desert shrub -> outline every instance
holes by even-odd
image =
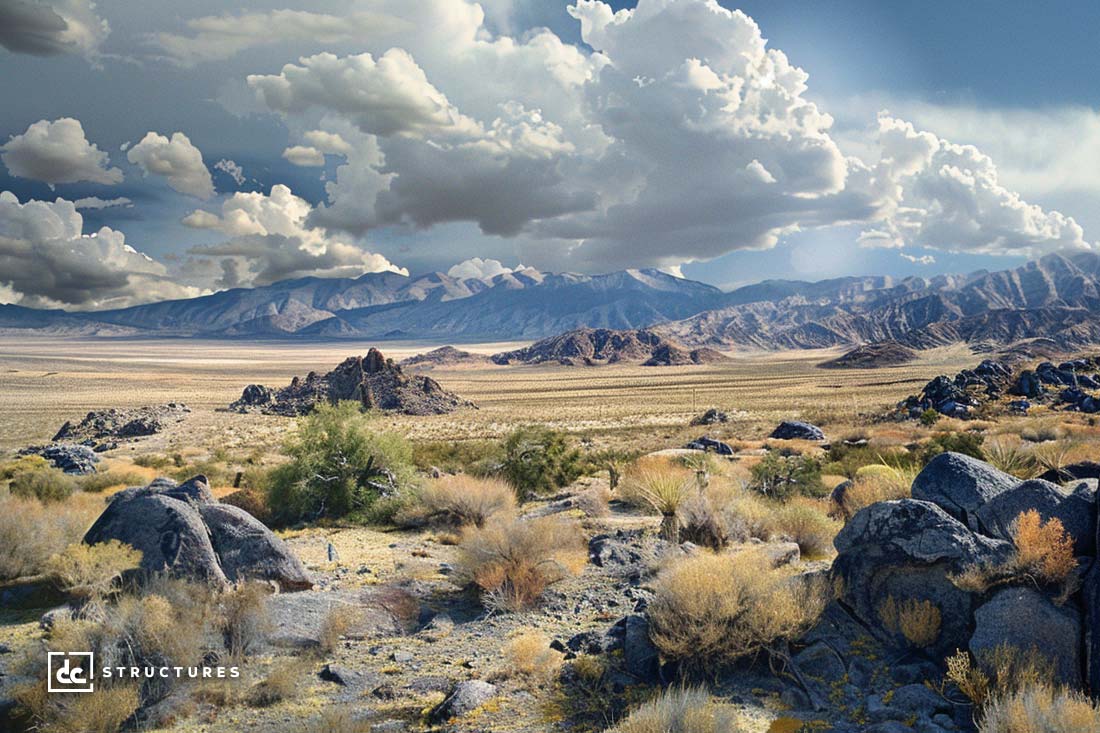
[[[93,601],[103,599],[113,591],[126,571],[135,569],[141,564],[142,552],[116,540],[90,545],[76,542],[48,560],[45,571],[53,576],[60,588],[69,594],[85,600]]]
[[[699,494],[699,487],[693,471],[657,457],[641,458],[626,471],[619,495],[624,502],[656,512],[662,516],[661,537],[674,542],[678,537],[679,527],[677,513],[681,505],[688,499]]]
[[[397,524],[407,526],[420,526],[431,523],[458,528],[469,524],[480,528],[492,515],[513,513],[517,507],[515,493],[511,485],[501,479],[476,477],[461,474],[430,480],[412,492],[412,500],[394,516]]]
[[[611,490],[606,486],[601,485],[592,487],[581,492],[576,497],[576,505],[586,517],[593,518],[605,517],[610,513],[609,502],[611,498]]]
[[[926,464],[936,456],[945,452],[954,452],[970,456],[982,460],[986,460],[982,447],[985,438],[981,434],[973,432],[942,432],[934,435],[920,450],[921,465]]]
[[[1038,511],[1033,509],[1021,513],[1015,521],[1013,529],[1013,538],[1016,549],[1016,560],[1019,570],[1048,583],[1062,583],[1077,566],[1073,548],[1073,538],[1068,535],[1059,519],[1051,518],[1044,522]]]
[[[36,725],[35,730],[44,733],[118,733],[140,705],[140,690],[137,684],[117,684],[105,685],[97,680],[95,693],[60,695],[46,693],[44,684],[41,692],[25,688],[18,698],[25,708],[33,711],[32,718]]]
[[[1074,733],[1100,730],[1100,708],[1081,693],[1045,684],[1028,685],[1019,690],[991,698],[984,707],[978,723],[979,733]]]
[[[75,478],[57,469],[47,465],[31,467],[14,471],[9,484],[9,490],[12,495],[23,498],[34,498],[44,503],[61,502],[68,498],[77,489],[77,482]]]
[[[1032,452],[1025,449],[1022,445],[1003,438],[987,441],[982,448],[986,460],[1001,471],[1011,474],[1019,478],[1026,479],[1036,476],[1039,471],[1039,465]]]
[[[162,454],[146,454],[133,458],[133,463],[138,466],[147,468],[162,469],[172,464],[172,459]]]
[[[177,481],[185,481],[197,475],[206,476],[209,486],[231,486],[235,477],[236,472],[220,460],[212,458],[208,460],[187,462],[168,471],[168,476]]]
[[[839,442],[830,446],[823,459],[822,472],[831,475],[841,475],[852,480],[864,466],[887,465],[906,472],[916,467],[917,459],[913,454],[898,449],[888,450],[868,445],[849,445]]]
[[[883,501],[890,501],[909,497],[911,493],[911,486],[916,474],[915,469],[907,466],[896,466],[879,463],[865,466],[859,469],[851,481],[851,485],[844,491],[838,507],[840,514],[849,519],[862,508]]]
[[[648,702],[642,704],[612,729],[613,733],[734,733],[745,729],[739,715],[732,706],[715,702],[705,688],[671,688]]]
[[[361,612],[356,606],[340,603],[331,607],[322,622],[318,638],[318,649],[324,653],[331,653],[337,648],[341,639],[354,625],[358,619]]]
[[[1053,471],[1062,480],[1069,480],[1073,477],[1064,471],[1065,466],[1071,462],[1071,457],[1078,445],[1072,441],[1061,441],[1054,443],[1049,443],[1037,446],[1033,450],[1032,455],[1038,465],[1037,472]]]
[[[938,411],[933,408],[928,408],[921,413],[919,417],[920,423],[926,427],[930,427],[936,424],[940,420],[942,416]]]
[[[296,430],[285,449],[291,460],[273,470],[266,500],[277,524],[323,517],[341,517],[365,509],[381,495],[409,482],[412,476],[411,447],[399,435],[373,430],[371,417],[363,413],[357,403],[349,402],[336,405],[321,404],[300,420]]]
[[[720,550],[726,547],[731,541],[730,527],[722,514],[706,496],[701,495],[689,498],[680,508],[679,542],[689,542],[715,550]]]
[[[1063,434],[1061,429],[1056,425],[1048,423],[1041,423],[1026,426],[1020,432],[1020,437],[1027,442],[1036,443],[1043,443],[1059,440]]]
[[[140,473],[129,471],[107,471],[105,472],[98,472],[79,477],[76,481],[77,487],[82,491],[92,493],[99,493],[116,486],[140,486],[148,483]]]
[[[773,520],[773,529],[774,533],[798,544],[801,554],[810,559],[829,555],[833,548],[833,540],[841,527],[841,523],[829,516],[826,510],[815,501],[806,499],[792,501],[776,508]]]
[[[50,467],[49,462],[41,456],[33,454],[29,454],[16,457],[8,461],[0,462],[0,481],[9,481],[14,478],[17,474],[27,471],[42,470]]]
[[[795,581],[774,570],[768,558],[759,552],[743,552],[731,555],[704,554],[680,560],[662,571],[654,582],[654,596],[647,609],[651,639],[664,658],[680,662],[687,672],[716,671],[736,659],[763,651],[776,642],[789,639],[805,630],[819,615],[826,601],[825,588],[816,584]]]
[[[536,605],[547,587],[581,571],[587,560],[587,546],[577,524],[556,516],[525,520],[512,518],[494,522],[481,528],[469,527],[464,532],[459,548],[458,577],[474,584],[481,591],[483,604],[491,610],[520,611]]]
[[[251,705],[258,707],[266,707],[296,697],[300,686],[300,680],[304,671],[304,661],[295,657],[276,662],[264,678],[253,686],[248,695],[248,700]]]
[[[980,711],[993,699],[1014,694],[1033,687],[1052,686],[1055,672],[1053,662],[1035,649],[1023,650],[1007,644],[1002,644],[992,649],[984,650],[975,657],[961,650],[946,660],[947,670],[945,680],[954,684]]]
[[[585,471],[581,452],[573,447],[564,433],[540,426],[520,427],[508,435],[503,443],[504,453],[501,469],[503,477],[513,485],[523,498],[533,495],[550,493],[575,481]]]
[[[244,582],[219,597],[219,624],[225,648],[232,658],[242,658],[253,652],[262,642],[271,624],[266,605],[266,599],[270,592],[268,586],[260,582]]]
[[[940,609],[930,600],[905,599],[899,602],[891,595],[877,609],[878,617],[886,630],[901,637],[913,647],[919,649],[925,649],[936,643],[940,635],[942,620]]]
[[[250,488],[235,491],[221,498],[219,502],[237,507],[245,511],[266,525],[272,524],[272,513],[267,502],[267,496],[261,492]]]
[[[551,639],[538,631],[523,631],[513,636],[501,649],[502,665],[493,675],[493,679],[512,679],[529,686],[537,688],[550,684],[556,679],[564,663],[564,654],[550,647]]]
[[[303,729],[308,733],[369,733],[373,730],[377,730],[376,725],[369,720],[357,717],[345,706],[324,709],[318,719],[307,724]]]
[[[500,442],[484,440],[456,440],[452,441],[431,441],[414,443],[412,449],[414,465],[420,470],[426,472],[434,468],[446,473],[464,473],[483,477],[499,473],[504,459],[504,449]]]
[[[827,492],[821,480],[821,463],[813,457],[799,455],[783,456],[772,450],[757,464],[751,470],[750,488],[766,496],[783,501],[797,494],[812,496],[822,496]]]
[[[79,541],[82,535],[95,516],[68,502],[64,503],[45,505],[36,499],[26,499],[0,494],[0,553],[0,582],[43,573],[50,558],[72,543]]]

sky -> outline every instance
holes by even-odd
[[[116,307],[310,275],[347,277],[385,269],[412,275],[435,270],[485,278],[522,265],[552,271],[605,272],[631,267],[657,267],[727,288],[770,278],[815,279],[856,274],[921,275],[1011,267],[1052,251],[1096,249],[1100,230],[1100,90],[1092,30],[1100,26],[1100,5],[1093,3],[958,2],[641,0],[634,2],[527,0],[260,0],[234,3],[101,0],[0,0],[0,302],[81,310]]]

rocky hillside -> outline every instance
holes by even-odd
[[[713,349],[688,349],[649,330],[620,330],[581,328],[539,341],[522,349],[494,354],[491,358],[494,363],[503,365],[555,363],[568,366],[584,365],[589,366],[620,363],[640,363],[646,366],[668,366],[713,363],[728,359]]]
[[[845,369],[849,368],[862,369],[868,369],[902,365],[914,361],[917,357],[916,352],[909,348],[895,341],[889,340],[881,342],[862,345],[848,352],[837,358],[821,363],[819,367]]]
[[[239,412],[259,412],[292,416],[307,414],[320,402],[356,401],[366,408],[400,412],[412,415],[425,415],[447,413],[463,407],[474,407],[471,403],[446,390],[430,377],[419,375],[406,375],[400,366],[385,358],[379,350],[372,348],[367,355],[350,357],[324,376],[311,371],[305,378],[294,377],[288,386],[278,389],[253,384],[246,387],[239,399],[229,406],[231,410]]]
[[[399,362],[399,366],[421,370],[425,370],[440,366],[483,365],[491,363],[489,357],[458,349],[449,345],[427,352],[414,355]]]

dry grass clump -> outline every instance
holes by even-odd
[[[512,518],[492,523],[482,528],[470,527],[464,533],[459,545],[458,575],[481,589],[483,603],[489,610],[520,611],[532,607],[539,601],[545,589],[571,575],[579,574],[587,561],[587,545],[577,523],[553,516],[526,520]]]
[[[620,491],[620,498],[627,503],[656,512],[662,516],[661,538],[676,542],[679,533],[678,510],[690,498],[699,494],[700,487],[694,471],[663,458],[650,456],[638,460],[627,470]]]
[[[625,719],[612,729],[612,733],[737,733],[746,729],[736,711],[731,706],[717,703],[706,689],[697,687],[687,688],[671,688],[659,696],[639,706]]]
[[[278,661],[264,678],[252,687],[248,695],[248,702],[252,705],[258,707],[266,707],[296,697],[299,691],[299,681],[305,670],[305,663],[297,657]]]
[[[1044,522],[1038,512],[1033,509],[1022,513],[1017,517],[1013,530],[1013,536],[1016,549],[1016,561],[1020,570],[1048,583],[1059,583],[1064,582],[1077,565],[1073,550],[1073,538],[1068,535],[1059,519],[1051,518]]]
[[[1026,448],[1018,442],[1012,442],[1005,438],[986,441],[981,448],[987,462],[1002,471],[1023,479],[1034,478],[1040,471],[1040,464],[1036,459],[1034,451]]]
[[[41,713],[35,716],[37,726],[35,730],[41,733],[117,733],[140,705],[140,692],[138,684],[115,684],[107,686],[97,681],[95,692],[88,694],[48,694],[43,684],[40,700],[35,700],[35,709]],[[21,702],[30,702],[30,693]]]
[[[1034,648],[1026,651],[1005,643],[990,650],[983,651],[975,658],[962,649],[945,660],[947,668],[945,682],[953,683],[974,705],[977,712],[982,712],[992,701],[1013,696],[1029,689],[1053,689],[1055,672],[1054,662]]]
[[[356,719],[351,712],[343,707],[324,709],[318,719],[305,726],[304,730],[308,733],[368,733],[376,726],[368,719]]]
[[[776,507],[773,519],[774,535],[782,536],[798,544],[802,556],[810,558],[819,558],[830,554],[833,548],[833,540],[841,527],[841,523],[829,516],[825,508],[819,501],[806,498],[794,498],[787,504]]]
[[[342,637],[348,633],[358,619],[360,612],[356,607],[342,603],[332,607],[323,619],[320,630],[318,648],[324,653],[330,653],[337,648]]]
[[[891,595],[876,609],[886,631],[902,636],[913,648],[924,649],[930,647],[939,640],[941,630],[942,618],[940,608],[930,600],[907,599],[899,602]]]
[[[270,592],[269,586],[260,582],[247,582],[236,585],[232,590],[221,595],[219,599],[220,607],[220,627],[227,652],[234,659],[242,658],[253,652],[261,643],[270,627],[271,621],[266,605],[266,599]]]
[[[114,470],[103,472],[97,472],[80,477],[77,481],[77,485],[81,491],[92,493],[100,493],[109,488],[146,485],[148,482],[142,474],[132,471],[121,471]]]
[[[647,609],[651,638],[664,658],[682,663],[688,672],[715,670],[738,658],[764,650],[775,642],[793,637],[805,630],[818,617],[826,602],[826,588],[796,581],[773,569],[768,558],[761,552],[744,552],[732,555],[700,555],[680,560],[660,573],[654,584],[654,597]]]
[[[849,519],[864,507],[880,502],[908,498],[911,494],[911,486],[917,472],[915,467],[897,466],[881,463],[860,467],[840,500],[838,509],[845,519]]]
[[[51,557],[46,564],[46,572],[52,576],[63,591],[86,601],[99,601],[114,591],[124,572],[138,568],[142,557],[142,552],[116,540],[90,545],[75,542],[63,551]]]
[[[407,526],[422,526],[430,523],[453,527],[471,526],[482,527],[489,518],[498,514],[514,514],[517,504],[515,490],[506,481],[496,478],[480,478],[464,474],[435,479],[414,490],[411,502],[400,510],[395,517],[396,523]]]
[[[1028,686],[1011,693],[994,697],[985,705],[978,723],[979,733],[1074,733],[1100,730],[1100,706],[1095,706],[1084,694],[1044,684]]]
[[[272,525],[272,516],[270,508],[267,503],[266,495],[261,491],[251,488],[246,488],[235,491],[223,497],[219,501],[239,508],[247,512],[255,518],[266,525]]]
[[[43,462],[43,465],[37,465],[16,469],[10,480],[8,489],[13,496],[25,498],[36,498],[44,503],[62,502],[74,493],[77,488],[77,479]]]
[[[72,501],[46,505],[36,499],[25,499],[0,493],[0,556],[0,582],[44,573],[49,558],[80,538],[95,516],[85,502]]]
[[[564,654],[550,647],[551,639],[541,632],[528,630],[514,635],[503,647],[501,651],[503,665],[493,676],[493,680],[515,679],[530,687],[541,687],[549,684],[556,680],[564,663]]]

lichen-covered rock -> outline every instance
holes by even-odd
[[[934,503],[912,499],[876,503],[857,512],[833,541],[838,553],[832,570],[842,581],[842,601],[862,621],[889,640],[890,634],[883,627],[880,610],[887,599],[930,601],[939,609],[942,620],[940,639],[933,648],[946,655],[966,645],[969,638],[969,626],[974,600],[970,594],[957,588],[948,577],[974,565],[1001,563],[1011,555],[1011,543],[977,535]]]
[[[145,487],[128,488],[112,496],[107,507],[85,535],[84,542],[88,544],[117,540],[142,552],[141,570],[151,573],[166,573],[179,577],[222,585],[239,580],[268,580],[277,583],[282,590],[299,590],[311,586],[303,566],[278,537],[243,510],[218,503],[211,493],[204,476],[197,476],[181,484],[161,477]]]
[[[918,475],[912,485],[912,498],[935,504],[973,530],[977,530],[980,526],[975,513],[992,498],[1017,486],[1020,480],[995,468],[987,463],[966,455],[947,451],[933,458]]]

